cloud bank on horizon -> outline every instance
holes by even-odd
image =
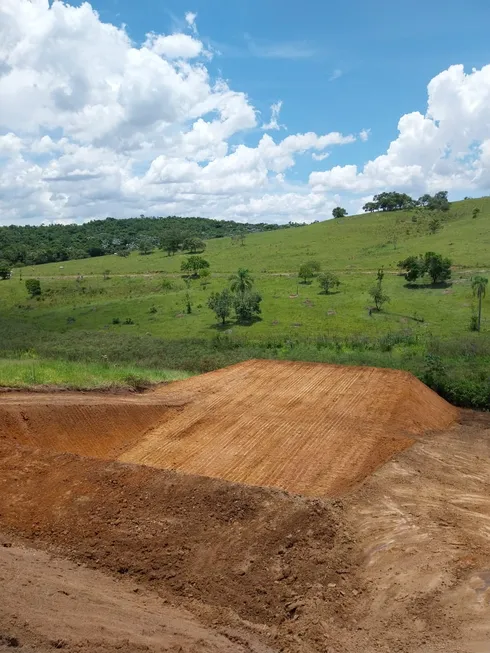
[[[428,85],[427,111],[404,114],[398,121],[398,135],[384,154],[361,165],[326,166],[331,149],[371,139],[369,128],[355,134],[306,132],[286,135],[280,121],[281,99],[271,106],[270,121],[262,119],[245,92],[233,89],[229,82],[211,75],[208,62],[217,55],[199,36],[197,15],[187,11],[184,31],[168,34],[149,33],[142,44],[133,44],[124,29],[102,21],[87,1],[77,8],[56,0],[2,0],[0,11],[0,224],[37,224],[48,221],[70,222],[110,216],[123,217],[138,215],[196,215],[243,221],[308,222],[329,218],[333,207],[340,203],[355,212],[372,194],[385,190],[398,190],[416,195],[440,190],[484,194],[490,187],[490,64],[466,73],[462,65],[453,65],[433,78]],[[322,167],[300,181],[292,175],[302,154]],[[253,146],[242,143],[245,134],[256,139]]]

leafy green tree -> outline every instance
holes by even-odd
[[[327,294],[333,289],[336,288],[340,285],[340,281],[338,277],[334,273],[326,271],[320,274],[318,278],[319,284],[324,293]]]
[[[405,277],[408,282],[413,283],[427,274],[430,276],[433,284],[440,283],[450,279],[451,275],[451,260],[433,252],[427,252],[423,257],[419,256],[411,256],[404,260],[399,262],[398,267],[406,272]]]
[[[398,268],[405,270],[405,279],[410,283],[414,283],[418,279],[424,276],[425,272],[425,268],[424,261],[421,257],[414,256],[412,255],[403,260],[398,263]]]
[[[5,280],[10,278],[11,274],[11,266],[9,262],[4,260],[3,260],[1,261],[0,262],[0,279]]]
[[[235,275],[230,276],[231,285],[230,286],[232,291],[238,295],[243,295],[253,287],[253,278],[250,274],[249,270],[244,268],[240,268]]]
[[[202,287],[206,287],[210,282],[209,278],[210,276],[210,272],[209,268],[204,268],[200,271],[201,285]]]
[[[437,233],[440,229],[441,227],[441,222],[439,218],[435,216],[430,219],[430,220],[428,224],[429,233],[433,234]]]
[[[346,209],[341,207],[335,207],[332,211],[333,218],[340,218],[344,217],[348,215],[348,213]]]
[[[384,293],[379,285],[377,285],[370,289],[369,293],[373,300],[377,311],[381,311],[384,304],[390,301],[390,298]]]
[[[448,198],[448,191],[440,191],[432,196],[429,194],[425,194],[418,199],[417,205],[421,207],[426,208],[432,211],[442,211],[444,212],[450,210],[450,204]]]
[[[477,218],[480,212],[480,208],[476,207],[475,207],[472,212],[472,218],[475,219]]]
[[[41,285],[39,279],[27,279],[25,282],[26,289],[30,297],[33,298],[41,295]]]
[[[476,328],[477,332],[481,330],[481,328],[482,301],[486,294],[486,290],[488,283],[488,279],[480,275],[476,276],[472,279],[472,287],[474,296],[476,296],[478,300],[478,315]]]
[[[392,192],[384,192],[374,196],[372,201],[367,203],[363,207],[363,211],[393,211],[413,208],[417,203],[408,195],[404,193]]]
[[[448,198],[448,191],[439,191],[431,198],[428,204],[428,208],[431,210],[436,210],[445,212],[450,209],[450,204]]]
[[[147,255],[151,254],[154,250],[154,245],[153,241],[149,238],[144,237],[139,240],[138,248],[141,255]]]
[[[170,231],[161,238],[160,245],[161,249],[167,252],[169,256],[174,254],[179,251],[183,240],[181,233],[174,231]]]
[[[427,207],[432,198],[431,195],[426,193],[418,199],[417,204],[422,207]]]
[[[195,277],[199,277],[200,273],[202,270],[210,267],[209,262],[202,257],[197,255],[190,255],[186,260],[182,261],[181,266],[181,271],[190,274]]]
[[[320,271],[321,267],[320,263],[316,261],[309,261],[302,264],[299,269],[298,274],[299,278],[303,279],[303,283],[307,283]]]
[[[206,248],[206,243],[201,238],[195,237],[188,237],[183,240],[182,247],[183,251],[188,251],[192,254],[199,252],[203,252]]]
[[[237,321],[240,323],[251,323],[261,312],[260,304],[262,300],[261,294],[248,290],[243,293],[235,295],[234,304]]]
[[[220,292],[216,292],[212,293],[208,300],[208,307],[213,310],[217,317],[222,323],[224,325],[231,313],[234,303],[234,299],[233,295],[229,289],[225,288]]]
[[[424,257],[424,265],[426,273],[430,276],[433,284],[441,283],[451,278],[451,260],[433,252],[427,252]]]
[[[381,311],[384,304],[389,302],[391,298],[384,293],[382,288],[384,277],[384,270],[382,269],[378,269],[377,276],[377,282],[375,286],[370,289],[369,293],[375,303],[376,311]]]

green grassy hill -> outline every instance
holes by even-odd
[[[490,268],[490,197],[452,203],[450,212],[444,214],[441,228],[436,234],[430,234],[428,229],[429,215],[413,223],[414,210],[353,216],[285,230],[247,235],[244,247],[232,243],[230,238],[207,240],[206,258],[210,261],[212,272],[229,273],[243,265],[256,273],[296,272],[300,264],[308,258],[315,258],[326,268],[340,270],[373,270],[381,266],[395,268],[398,261],[410,254],[432,250],[443,253],[453,259],[456,266],[470,268]],[[182,255],[168,256],[160,250],[145,257],[134,252],[129,258],[122,258],[114,255],[25,268],[33,276],[61,276],[81,274],[101,274],[108,268],[112,274],[171,273],[179,272]],[[473,208],[481,209],[478,218],[472,219]]]
[[[382,213],[348,217],[296,228],[248,235],[243,246],[225,238],[208,241],[204,256],[210,263],[211,276],[207,284],[192,280],[190,292],[193,313],[185,313],[186,288],[179,271],[185,255],[168,256],[160,250],[148,256],[133,252],[127,259],[115,255],[16,269],[10,280],[0,281],[0,332],[4,354],[34,348],[44,355],[97,358],[107,353],[128,362],[144,358],[143,365],[155,365],[151,350],[160,352],[161,366],[207,369],[241,357],[216,356],[216,335],[224,336],[206,302],[211,292],[227,286],[229,274],[246,266],[254,276],[256,289],[263,295],[262,319],[247,327],[231,323],[226,326],[226,339],[239,339],[241,344],[227,345],[238,350],[246,339],[249,355],[260,355],[265,348],[279,355],[332,360],[332,356],[305,353],[303,342],[319,351],[318,339],[337,340],[337,353],[356,350],[351,340],[395,338],[395,346],[389,346],[393,360],[380,362],[410,368],[409,360],[416,348],[437,338],[468,343],[485,362],[490,354],[490,289],[484,305],[482,334],[470,334],[469,326],[474,304],[470,277],[476,273],[490,274],[490,197],[453,203],[449,212],[440,215],[441,223],[436,233],[430,233],[430,214],[415,211]],[[395,268],[398,261],[412,254],[436,251],[453,260],[453,280],[449,287],[409,288]],[[298,283],[297,272],[301,263],[313,259],[320,262],[323,270],[335,270],[342,281],[338,294],[322,295],[315,280],[310,286]],[[391,300],[382,313],[369,315],[368,308],[373,302],[367,293],[374,283],[376,269],[382,266],[386,269],[385,290]],[[194,365],[182,348],[174,360],[168,357],[168,342],[183,343],[202,343],[186,349],[199,359]],[[39,299],[28,299],[24,281],[28,278],[39,278],[43,292]],[[341,362],[377,362],[368,356],[361,360],[355,354],[341,357]],[[474,208],[480,209],[477,219],[472,217]]]

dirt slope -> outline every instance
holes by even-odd
[[[411,445],[415,437],[430,430],[445,428],[457,418],[457,411],[410,374],[393,370],[279,361],[250,361],[168,386],[160,393],[165,400],[185,398],[185,406],[121,455],[120,460],[167,468],[261,486],[273,486],[310,496],[340,493],[362,480],[394,454]]]
[[[14,393],[0,395],[0,439],[11,441],[57,452],[67,452],[99,458],[113,459],[121,452],[137,442],[147,430],[163,423],[177,409],[170,402],[164,403],[154,394],[115,396],[91,393],[66,393]]]
[[[395,454],[410,446],[419,435],[449,426],[456,418],[459,412],[408,373],[393,370],[275,361],[251,361],[166,386],[153,393],[137,397],[99,397],[92,395],[34,395],[20,394],[0,397],[0,438],[49,450],[155,466],[255,485],[277,487],[308,496],[337,495],[355,486]]]

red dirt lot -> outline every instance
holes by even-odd
[[[407,375],[348,372],[343,389],[329,366],[270,366],[268,387],[261,366],[254,362],[170,386],[150,395],[117,398],[71,397],[7,397],[0,400],[0,568],[0,649],[44,653],[58,648],[79,652],[150,651],[280,653],[487,653],[490,648],[490,415],[456,411]],[[207,421],[202,422],[206,438],[200,440],[197,413],[215,419],[214,433],[221,444],[219,424],[230,434],[233,426],[224,420],[226,400],[232,413],[244,428],[248,411],[251,424],[242,437],[254,439],[251,454],[269,434],[258,421],[261,414],[274,434],[294,419],[305,424],[291,425],[284,441],[301,460],[298,475],[308,474],[306,453],[310,436],[318,441],[309,454],[318,480],[319,456],[330,470],[342,465],[349,477],[341,497],[309,497],[284,491],[104,458],[121,452],[114,423],[139,403],[148,407],[121,438],[124,455],[140,442],[159,444],[154,431],[170,425],[161,442],[173,441],[209,443],[220,456]],[[273,478],[293,479],[282,449],[264,445]],[[390,438],[406,443],[373,462],[376,447]],[[186,411],[192,428],[181,433],[175,426]],[[82,426],[98,412],[107,425]],[[60,420],[50,437],[47,414]],[[338,477],[328,488],[338,496],[341,486]],[[56,453],[68,442],[77,453]],[[250,387],[241,407],[238,389]],[[78,420],[61,417],[72,410],[77,410]],[[392,405],[381,390],[392,388]],[[377,398],[369,397],[368,384],[376,390]],[[317,405],[322,395],[331,408]],[[306,447],[296,446],[293,431]],[[260,397],[273,408],[260,408]],[[294,387],[288,391],[287,368]],[[98,459],[86,457],[89,451],[97,451]],[[108,430],[107,445],[99,443]],[[376,413],[385,430],[376,425]],[[305,393],[296,378],[303,378]]]

